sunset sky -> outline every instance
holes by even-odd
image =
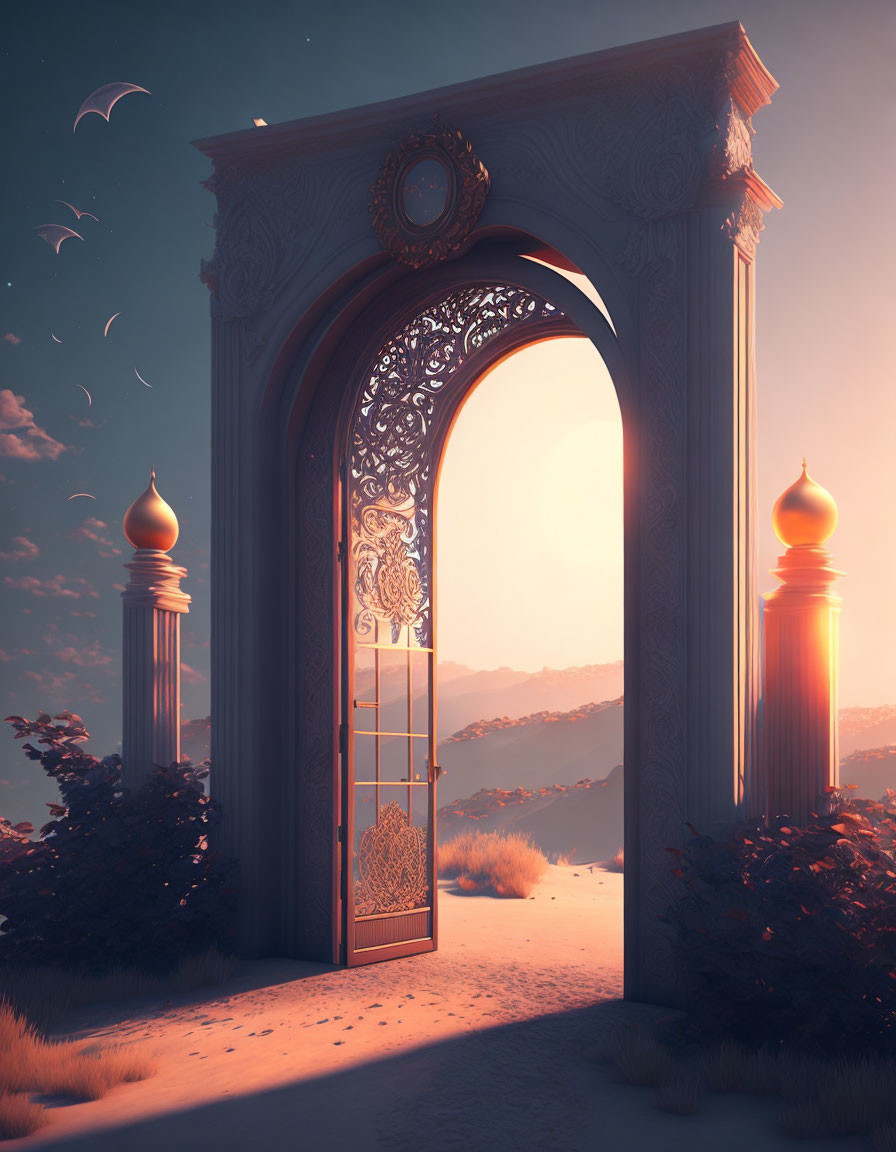
[[[782,90],[755,118],[756,168],[785,202],[768,220],[757,257],[761,570],[766,573],[780,551],[769,519],[774,498],[798,476],[801,457],[839,503],[841,523],[831,542],[843,595],[841,693],[843,704],[896,703],[896,540],[890,522],[896,412],[892,348],[896,243],[890,217],[896,176],[888,88],[896,15],[892,0],[633,0],[628,4],[575,0],[457,0],[448,7],[397,2],[128,4],[87,2],[4,5],[0,14],[0,79],[8,112],[2,129],[5,178],[0,193],[0,703],[5,715],[68,707],[84,715],[98,754],[116,749],[120,733],[120,587],[129,550],[120,529],[122,515],[156,466],[159,489],[179,515],[182,535],[172,555],[188,568],[192,610],[184,622],[184,716],[208,713],[208,575],[210,479],[208,295],[198,278],[199,260],[212,252],[213,197],[199,185],[210,167],[188,141],[249,126],[254,116],[274,124],[620,44],[739,18]],[[440,586],[441,656],[483,667],[535,668],[615,660],[622,656],[620,434],[615,396],[596,353],[581,340],[538,347],[509,361],[471,396],[450,444],[443,476]],[[75,112],[92,89],[122,79],[150,90],[121,100],[108,122],[88,115],[72,133]],[[0,740],[0,814],[15,815],[23,769],[12,740]],[[68,225],[85,238],[65,242],[58,256],[32,229],[47,222]],[[76,220],[59,198],[100,217]]]

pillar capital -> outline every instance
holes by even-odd
[[[778,606],[796,607],[823,599],[832,605],[839,605],[841,599],[832,592],[834,580],[846,574],[832,567],[833,556],[820,545],[807,544],[790,547],[778,560],[778,567],[770,571],[782,582],[781,587],[764,594],[764,599],[770,607]]]
[[[124,566],[131,572],[130,581],[121,594],[125,607],[147,607],[182,613],[188,612],[191,599],[190,595],[181,590],[179,582],[187,576],[186,568],[176,565],[166,553],[156,549],[137,548],[134,553],[132,560]]]

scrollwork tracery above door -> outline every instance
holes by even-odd
[[[445,425],[444,415],[460,401],[455,385],[459,368],[512,326],[533,326],[565,317],[548,301],[518,286],[478,285],[462,288],[420,312],[381,348],[357,400],[350,428],[348,476],[352,579],[352,622],[357,637],[371,639],[378,626],[385,643],[399,643],[404,628],[408,644],[432,647],[430,572],[433,487],[442,445],[434,430]]]

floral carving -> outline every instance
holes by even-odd
[[[696,140],[693,110],[683,98],[673,96],[658,106],[647,119],[632,140],[623,176],[626,198],[643,220],[650,221],[677,214],[687,209],[695,202],[702,176],[703,167]]]
[[[426,827],[410,826],[406,813],[397,802],[391,801],[381,808],[376,823],[363,831],[358,850],[358,878],[355,884],[355,914],[359,916],[390,912],[408,911],[428,904],[428,892]]]
[[[373,506],[364,508],[360,517],[360,532],[354,541],[355,561],[355,593],[362,607],[355,617],[355,629],[360,636],[372,631],[372,617],[380,618],[390,626],[392,642],[397,644],[402,626],[415,625],[419,618],[423,594],[419,573],[414,559],[406,546],[413,538],[413,500],[405,501],[405,509],[393,509]]]
[[[409,135],[387,157],[381,174],[371,190],[370,210],[373,226],[385,248],[398,260],[415,268],[423,268],[440,262],[461,247],[470,234],[483,208],[489,187],[489,176],[485,167],[473,152],[471,145],[458,130],[445,126],[437,120],[431,133]],[[451,178],[445,210],[431,226],[415,228],[401,210],[399,184],[413,162],[425,158],[437,158]]]
[[[759,241],[759,232],[764,228],[763,213],[757,204],[749,198],[745,198],[734,212],[730,214],[723,225],[730,239],[736,243],[747,255],[752,255]]]
[[[742,172],[749,172],[753,170],[752,157],[752,141],[753,129],[749,118],[744,117],[731,97],[727,98],[718,118],[718,137],[713,150],[713,164],[714,174],[723,178]]]

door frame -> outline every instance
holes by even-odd
[[[427,847],[432,887],[430,937],[365,948],[362,955],[354,947],[354,906],[352,854],[354,842],[353,791],[353,722],[350,560],[350,517],[347,466],[356,401],[376,354],[358,356],[345,396],[339,420],[334,454],[336,503],[334,555],[337,567],[336,666],[339,706],[335,716],[339,791],[338,873],[336,886],[339,963],[351,967],[438,950],[438,849],[437,845],[438,745],[438,560],[437,537],[439,483],[448,439],[467,398],[493,369],[525,347],[553,339],[590,337],[556,305],[557,313],[552,319],[513,322],[475,351],[451,375],[429,434],[434,462],[431,485],[429,590],[431,623],[431,662],[429,704],[429,781]],[[416,303],[379,334],[378,349],[417,314],[465,287],[514,282],[501,277],[477,275],[416,299]],[[520,288],[553,304],[549,297],[521,284]],[[605,352],[592,340],[596,353],[606,360]]]

